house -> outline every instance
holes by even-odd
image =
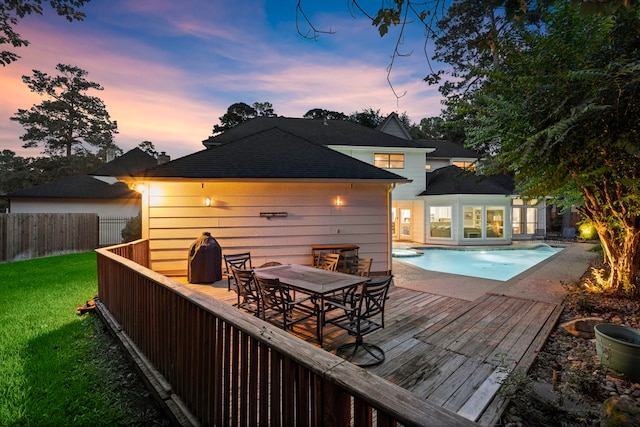
[[[509,233],[510,197],[513,187],[511,180],[504,176],[483,177],[454,165],[437,168],[428,174],[428,183],[426,189],[417,196],[425,202],[425,210],[428,214],[427,222],[430,228],[426,234],[426,240],[431,243],[445,242],[446,245],[452,242],[465,245],[482,244],[511,243],[511,234]]]
[[[363,143],[345,123],[292,119],[292,126],[286,126],[287,121],[275,119],[269,123],[254,129],[255,118],[207,142],[208,149],[183,157],[134,175],[117,177],[132,187],[142,188],[142,206],[143,238],[149,240],[151,269],[166,275],[185,275],[190,244],[204,232],[210,232],[221,246],[223,254],[250,251],[255,265],[268,261],[311,264],[311,244],[357,244],[361,255],[373,258],[372,272],[387,272],[391,270],[391,239],[390,235],[391,193],[397,186],[411,185],[407,178],[327,147],[320,142],[329,134],[332,143],[342,147],[351,147],[348,143]],[[400,148],[404,140],[367,128],[363,133],[377,143]],[[299,131],[309,126],[310,133]]]
[[[68,177],[45,184],[12,192],[4,196],[9,200],[9,213],[96,213],[100,219],[100,246],[121,243],[121,232],[129,218],[137,216],[140,212],[141,200],[140,193],[130,189],[126,184],[117,180],[114,175],[125,175],[157,165],[156,159],[138,148],[134,149],[95,170],[91,174]]]
[[[487,177],[472,174],[482,160],[477,152],[449,141],[437,140],[419,141],[430,149],[427,155],[425,167],[427,174],[426,189],[415,197],[424,203],[417,203],[409,198],[394,196],[394,239],[433,244],[460,245],[498,245],[509,244],[514,240],[530,240],[537,229],[547,229],[547,208],[545,200],[526,200],[519,197],[507,175]],[[410,138],[398,116],[392,113],[378,128],[381,132],[389,132],[399,137]]]
[[[273,118],[262,117],[245,122],[222,134],[203,141],[205,147],[212,147],[265,129],[271,126],[277,126],[318,144],[407,178],[408,183],[394,188],[392,192],[392,239],[428,244],[463,245],[502,245],[512,243],[514,229],[520,238],[529,239],[537,228],[544,228],[544,207],[531,202],[525,202],[512,196],[512,186],[506,177],[489,179],[493,181],[500,179],[506,185],[498,191],[494,187],[491,193],[483,195],[483,186],[465,186],[467,193],[449,193],[449,198],[429,193],[427,178],[429,174],[445,166],[456,166],[460,168],[473,170],[480,156],[473,151],[447,141],[430,141],[412,140],[397,115],[393,113],[375,130],[347,121],[298,119],[281,117]],[[464,227],[469,228],[469,212],[474,212],[472,216],[475,226],[481,232],[464,233]],[[445,222],[453,223],[455,230],[449,234],[443,233]],[[516,211],[512,211],[512,202],[520,203]],[[471,179],[481,183],[482,179]],[[516,213],[516,221],[511,221]]]

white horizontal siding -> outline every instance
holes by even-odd
[[[149,184],[148,197],[143,197],[145,208],[143,217],[148,228],[152,266],[155,271],[178,271],[187,269],[189,247],[193,241],[206,231],[211,233],[221,246],[223,254],[250,251],[256,265],[266,261],[307,264],[311,261],[311,244],[355,244],[360,246],[360,256],[374,258],[373,272],[390,270],[389,254],[390,242],[389,229],[388,184],[338,183],[221,183],[199,182],[153,182]],[[287,212],[287,217],[260,217],[260,212]],[[212,198],[212,206],[205,206],[206,197]],[[337,196],[343,201],[343,206],[335,206]]]
[[[331,146],[331,148],[344,154],[370,164],[374,164],[374,153],[400,153],[405,155],[405,167],[402,169],[385,169],[410,180],[413,182],[398,185],[392,192],[393,200],[415,200],[415,196],[426,189],[426,178],[425,161],[428,149],[421,149],[398,147],[345,147]]]

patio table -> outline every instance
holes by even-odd
[[[325,317],[325,298],[334,293],[365,282],[367,278],[348,274],[320,269],[302,265],[292,264],[282,265],[255,269],[255,273],[262,277],[272,279],[278,278],[281,283],[289,287],[290,289],[299,291],[312,296],[315,302],[317,309],[316,335],[321,348],[323,344],[323,329]]]

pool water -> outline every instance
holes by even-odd
[[[497,248],[469,249],[433,248],[393,249],[392,256],[423,269],[433,271],[501,281],[506,281],[530,268],[562,250],[562,248],[556,248],[545,245],[530,248]]]

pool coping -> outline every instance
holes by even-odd
[[[566,292],[563,284],[579,280],[587,270],[591,262],[599,255],[595,252],[588,251],[593,247],[593,243],[572,243],[565,245],[549,245],[553,246],[564,246],[563,250],[523,272],[506,281],[500,281],[425,270],[408,263],[399,258],[393,258],[394,282],[395,286],[472,301],[488,293],[519,297],[533,300],[558,304],[562,303]],[[412,246],[431,247],[444,247],[440,245],[423,245],[406,242],[398,243],[394,242],[394,248],[408,248]],[[527,242],[502,247],[502,248],[540,245]],[[465,246],[465,248],[472,248],[481,249],[481,246]]]

